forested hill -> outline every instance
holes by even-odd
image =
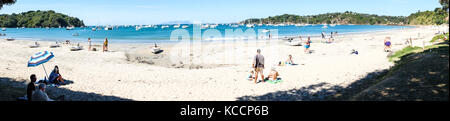
[[[67,27],[72,26],[77,27],[84,26],[84,25],[83,21],[75,17],[71,17],[60,13],[56,13],[54,10],[44,11],[37,10],[39,11],[30,11],[17,14],[14,13],[10,15],[4,14],[0,15],[0,27],[25,27],[29,28],[48,27]]]
[[[376,24],[391,25],[426,25],[435,24],[439,25],[449,21],[443,19],[449,15],[441,9],[438,8],[434,11],[427,11],[414,13],[409,16],[383,16],[371,14],[367,14],[351,12],[348,11],[343,13],[330,13],[315,15],[302,16],[289,14],[285,14],[271,17],[263,18],[257,18],[247,19],[239,23],[250,24],[310,24],[357,24],[372,25]]]

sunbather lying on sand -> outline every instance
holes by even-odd
[[[276,68],[272,68],[271,71],[266,79],[271,80],[269,81],[274,81],[278,79],[279,73],[274,69]]]

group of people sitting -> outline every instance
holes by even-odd
[[[59,70],[58,66],[55,66],[48,79],[40,80],[38,82],[36,75],[34,74],[33,73],[30,77],[30,82],[27,86],[27,92],[24,100],[31,101],[56,101],[54,100],[49,98],[47,94],[45,92],[47,85],[54,85],[52,84],[58,85],[62,85],[66,83],[59,72]],[[64,96],[61,96],[56,99],[58,101],[64,100]],[[38,88],[36,90],[36,83]]]
[[[46,93],[45,91],[46,91],[47,84],[45,83],[38,83],[38,87],[37,90],[35,84],[37,79],[35,74],[32,74],[30,77],[31,82],[27,85],[27,91],[26,100],[29,101],[63,101],[64,99],[64,95],[59,97],[54,100],[50,98],[49,97]]]

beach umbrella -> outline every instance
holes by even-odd
[[[44,71],[46,75],[46,79],[48,79],[48,77],[47,73],[45,69],[44,63],[48,62],[48,61],[54,57],[53,53],[52,52],[44,51],[43,52],[39,52],[33,55],[28,62],[28,67],[34,67],[38,66],[42,64],[42,66],[44,69]]]

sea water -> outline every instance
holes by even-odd
[[[8,28],[4,31],[0,31],[0,33],[8,35],[1,38],[11,38],[38,41],[58,41],[60,42],[68,40],[72,42],[86,42],[89,37],[94,42],[103,42],[105,38],[108,38],[109,42],[114,43],[162,43],[177,42],[169,40],[173,31],[179,29],[189,32],[190,36],[192,37],[194,29],[192,24],[185,24],[181,24],[179,28],[174,28],[173,25],[156,25],[149,27],[143,27],[139,30],[134,26],[116,26],[111,29],[113,30],[105,30],[104,27],[91,26],[85,27],[78,27],[71,30],[66,30],[66,28]],[[234,27],[229,24],[220,24],[214,28],[200,28],[200,25],[197,25],[201,32],[204,38],[192,38],[190,39],[196,41],[201,40],[205,40],[203,33],[208,30],[214,29],[218,31],[221,35],[214,36],[215,40],[226,40],[226,30],[230,30],[234,31],[239,29],[245,32],[246,31],[252,29],[256,35],[255,36],[268,38],[267,35],[275,31],[272,31],[260,33],[261,30],[276,30],[276,34],[279,38],[286,37],[302,36],[305,38],[308,36],[320,36],[323,31],[329,36],[330,32],[338,32],[338,34],[360,33],[367,32],[380,31],[398,29],[411,28],[411,26],[396,26],[374,25],[346,25],[326,26],[329,28],[324,28],[323,25],[318,25],[296,26],[292,25],[280,26],[272,26],[266,25],[250,27],[242,26]],[[238,37],[240,36],[247,37],[244,33],[241,35],[234,35]],[[188,26],[187,28],[181,28],[183,25]],[[169,26],[166,28],[162,28],[162,26]],[[94,32],[92,28],[97,28]]]

